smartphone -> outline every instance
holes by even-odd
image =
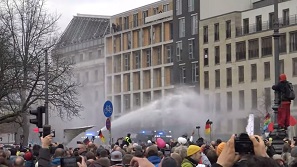
[[[168,149],[164,150],[164,154],[166,157],[170,157],[171,155],[171,150],[166,150]]]
[[[61,158],[61,167],[78,167],[77,162],[77,157],[69,157],[65,158]]]
[[[43,137],[45,137],[51,134],[51,126],[49,125],[44,125],[43,128]]]

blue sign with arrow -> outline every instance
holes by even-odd
[[[113,110],[113,106],[111,101],[106,101],[104,104],[103,108],[103,112],[106,117],[108,118],[112,116]]]

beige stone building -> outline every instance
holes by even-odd
[[[164,0],[115,15],[111,17],[111,33],[105,37],[106,43],[105,49],[106,53],[106,98],[112,101],[114,105],[114,112],[113,116],[116,118],[123,114],[136,109],[148,103],[153,99],[157,99],[165,95],[166,92],[171,90],[174,86],[171,84],[172,56],[172,39],[173,28],[172,24],[173,6],[171,0]]]
[[[272,21],[273,19],[273,5],[264,7],[240,12],[233,12],[201,20],[199,25],[200,43],[200,68],[201,92],[205,97],[205,112],[213,112],[216,116],[220,116],[222,121],[218,121],[215,131],[220,132],[244,132],[248,114],[252,113],[264,117],[261,113],[265,113],[266,109],[271,110],[271,104],[274,98],[271,87],[274,83],[274,54]],[[279,3],[280,31],[280,72],[287,74],[288,80],[293,83],[295,90],[297,90],[297,17],[296,6],[295,8],[296,0]],[[293,110],[297,107],[297,99],[291,105]],[[294,111],[292,111],[292,115],[297,115]]]

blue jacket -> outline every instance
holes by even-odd
[[[155,167],[159,167],[158,166],[161,161],[161,158],[157,156],[151,156],[147,158],[152,164],[154,164]]]

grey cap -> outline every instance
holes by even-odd
[[[111,161],[122,161],[122,157],[123,157],[122,153],[119,151],[116,151],[112,152],[110,156],[111,156]]]

